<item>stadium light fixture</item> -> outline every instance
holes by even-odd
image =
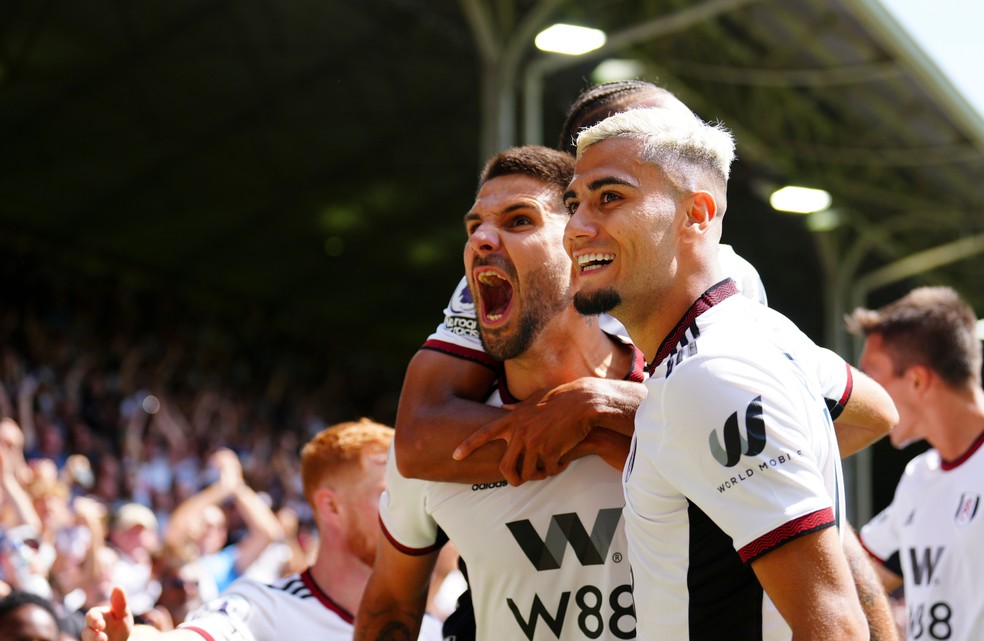
[[[617,81],[628,80],[641,77],[644,73],[645,69],[644,65],[640,61],[631,59],[613,59],[603,60],[594,70],[591,75],[592,81],[599,84]]]
[[[803,214],[810,214],[827,210],[833,201],[831,196],[826,190],[795,186],[785,186],[772,193],[769,200],[772,207],[778,211]]]
[[[603,46],[606,41],[606,34],[601,30],[580,26],[557,23],[538,33],[534,40],[535,46],[542,51],[577,56],[594,50]]]

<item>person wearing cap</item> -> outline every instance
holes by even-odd
[[[161,546],[157,520],[152,510],[141,504],[133,502],[122,505],[112,516],[108,542],[119,555],[119,561],[113,569],[112,578],[113,584],[125,589],[130,598],[130,607],[135,614],[139,615],[151,610],[160,594],[161,587],[153,572],[153,558]],[[98,537],[94,537],[93,546],[99,546]]]

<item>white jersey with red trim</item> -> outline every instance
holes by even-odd
[[[984,485],[984,433],[966,454],[954,462],[942,461],[937,450],[930,450],[910,460],[898,485],[892,503],[862,528],[860,535],[864,547],[890,569],[903,577],[906,604],[908,612],[907,639],[977,641],[984,638],[984,510],[981,501]]]
[[[791,639],[791,631],[757,581],[749,563],[798,536],[834,525],[839,519],[844,492],[839,454],[830,414],[816,377],[816,346],[786,318],[774,311],[738,295],[733,282],[726,280],[707,291],[692,307],[660,347],[647,385],[647,397],[637,412],[632,449],[624,471],[625,515],[641,639],[775,641]]]
[[[576,460],[560,475],[512,488],[505,481],[472,485],[408,479],[399,474],[391,449],[384,492],[380,501],[380,516],[386,536],[395,547],[408,554],[429,554],[450,538],[465,561],[477,624],[476,637],[479,641],[554,639],[564,641],[635,638],[635,623],[622,510],[624,502],[619,472],[595,455]],[[642,380],[641,355],[631,380]],[[501,406],[499,391],[487,403]]]
[[[496,368],[498,363],[486,354],[480,340],[474,302],[466,280],[463,276],[444,311],[444,320],[428,338],[424,348],[440,351]],[[766,291],[758,273],[750,263],[740,256],[728,245],[721,244],[719,248],[719,261],[723,272],[735,281],[740,293],[748,298],[767,305]],[[609,334],[627,337],[627,332],[619,321],[606,314],[601,314],[599,322],[600,327]]]
[[[352,641],[354,626],[354,616],[330,599],[317,585],[308,571],[291,575],[269,585],[247,578],[238,579],[219,597],[194,610],[178,628],[198,633],[207,641],[274,641],[312,639],[320,641]],[[442,639],[440,621],[428,615],[421,626],[420,641],[437,641]]]

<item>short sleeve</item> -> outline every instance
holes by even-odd
[[[431,482],[415,479],[409,479],[400,474],[395,461],[395,451],[391,445],[386,471],[386,488],[380,497],[379,512],[380,520],[385,536],[397,549],[407,554],[416,555],[427,554],[436,550],[445,542],[437,524],[426,509],[426,491]]]
[[[815,389],[810,389],[794,364],[773,359],[764,365],[731,358],[694,358],[673,372],[663,388],[664,428],[657,464],[663,475],[733,540],[734,546],[746,563],[807,531],[832,525],[834,500],[826,484],[821,459],[829,456],[833,441],[829,417]]]

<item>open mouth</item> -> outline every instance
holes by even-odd
[[[601,269],[611,263],[615,258],[615,254],[609,253],[591,253],[578,256],[577,261],[578,268],[580,273],[586,273]]]
[[[493,270],[483,270],[475,276],[479,286],[479,297],[481,304],[482,319],[489,324],[494,324],[502,320],[510,307],[513,295],[513,286]]]

